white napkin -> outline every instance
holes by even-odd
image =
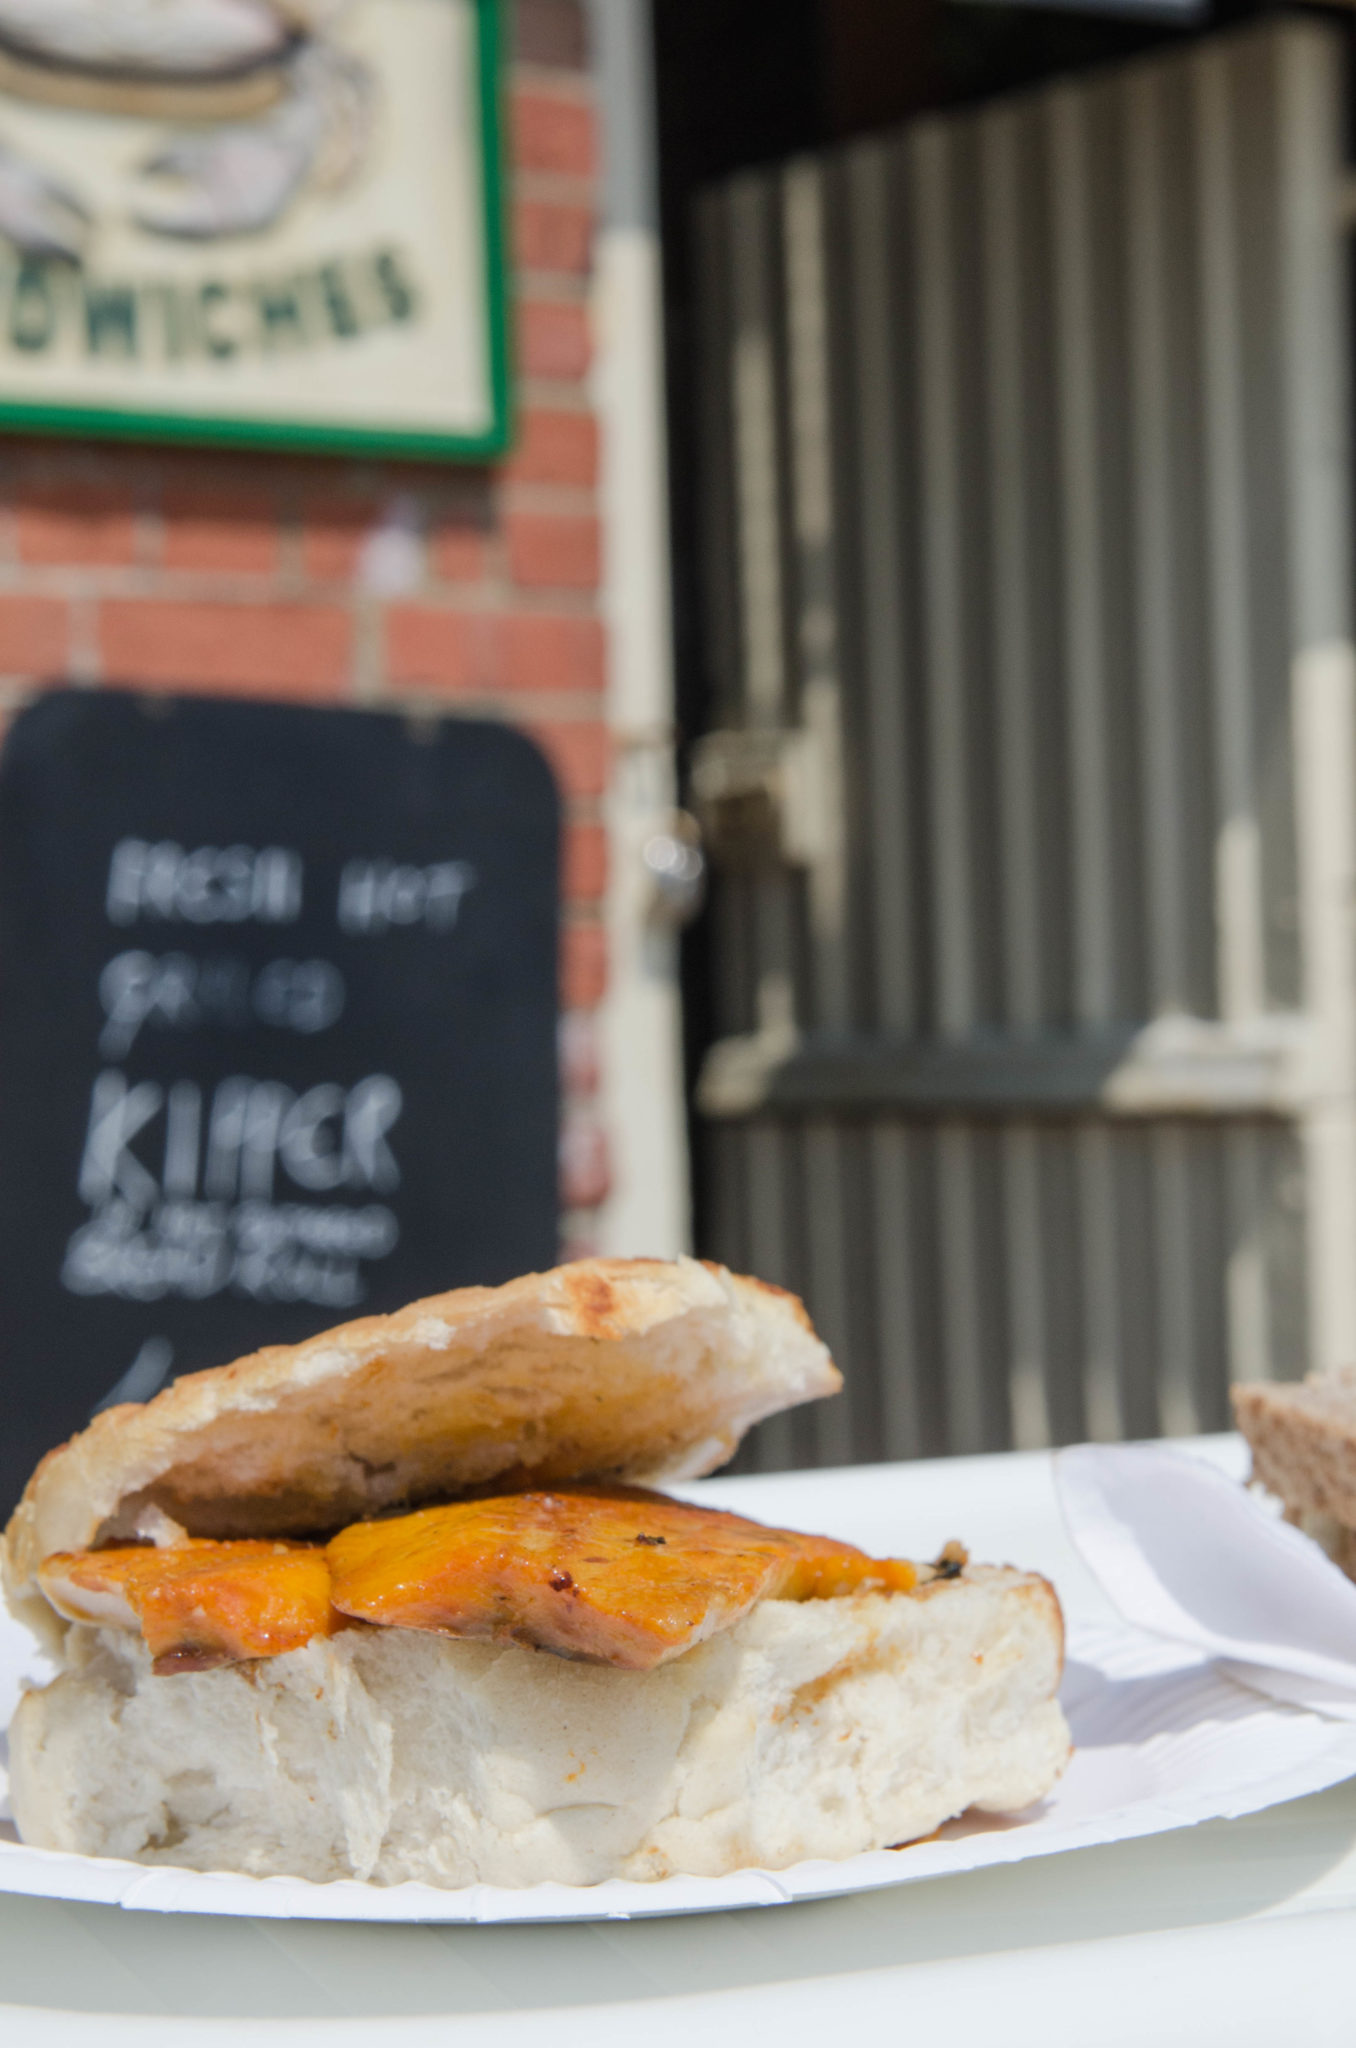
[[[1069,1533],[1108,1598],[1127,1621],[1149,1632],[1195,1647],[1215,1659],[1235,1678],[1273,1697],[1343,1720],[1356,1721],[1356,1588],[1315,1543],[1276,1518],[1258,1498],[1207,1463],[1156,1444],[1075,1446],[1056,1454],[1056,1487]]]

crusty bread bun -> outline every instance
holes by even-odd
[[[2,1573],[10,1610],[49,1635],[54,1618],[34,1578],[42,1558],[176,1525],[196,1537],[243,1538],[316,1533],[388,1510],[495,1482],[509,1486],[591,1479],[660,1482],[700,1475],[726,1461],[750,1425],[788,1406],[834,1392],[842,1381],[798,1299],[780,1290],[697,1261],[592,1259],[492,1288],[465,1288],[179,1380],[146,1404],[115,1406],[38,1466],[4,1536]]]
[[[11,1796],[23,1840],[44,1847],[199,1869],[458,1886],[721,1874],[743,1867],[783,1868],[807,1858],[838,1858],[919,1838],[968,1808],[1017,1811],[1046,1794],[1066,1763],[1070,1738],[1055,1696],[1063,1660],[1060,1608],[1045,1580],[1012,1570],[977,1567],[912,1593],[762,1603],[735,1626],[661,1668],[642,1673],[564,1660],[521,1647],[452,1640],[405,1629],[354,1630],[261,1663],[158,1679],[135,1635],[77,1625],[67,1638],[65,1675],[23,1699],[11,1730]]]
[[[40,1466],[4,1535],[9,1605],[45,1635],[59,1666],[52,1684],[23,1698],[11,1728],[11,1795],[22,1839],[37,1846],[208,1869],[460,1886],[711,1874],[855,1853],[917,1838],[969,1807],[1018,1810],[1051,1788],[1070,1746],[1056,1697],[1063,1652],[1060,1606],[1046,1581],[1009,1569],[970,1568],[952,1551],[930,1569],[871,1561],[806,1537],[828,1576],[732,1605],[720,1620],[722,1550],[711,1513],[633,1495],[636,1535],[601,1525],[625,1516],[615,1484],[693,1476],[723,1461],[753,1421],[841,1384],[798,1300],[695,1261],[588,1261],[491,1289],[465,1289],[175,1383],[146,1406],[112,1409]],[[376,1605],[356,1598],[344,1537],[320,1554],[322,1621],[231,1649],[238,1660],[203,1669],[206,1587],[187,1537],[231,1541],[317,1535],[480,1488],[494,1541],[434,1559],[496,1639],[469,1640],[433,1584],[414,1583],[407,1523],[382,1523],[397,1556],[380,1563]],[[164,1545],[163,1584],[194,1587],[158,1670],[138,1628],[157,1641],[133,1595],[153,1559],[128,1539]],[[615,1643],[657,1597],[663,1620],[695,1643],[646,1669],[628,1668]],[[593,1520],[532,1489],[603,1483]],[[129,1568],[122,1599],[71,1608],[79,1587]],[[499,1529],[508,1493],[520,1527],[509,1571]],[[457,1528],[473,1511],[444,1508],[408,1521]],[[531,1633],[534,1598],[555,1616],[555,1633]],[[266,1547],[271,1586],[293,1552]],[[659,1546],[675,1565],[671,1579],[646,1562]]]

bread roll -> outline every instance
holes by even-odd
[[[809,1602],[765,1601],[733,1628],[659,1669],[641,1673],[571,1662],[514,1645],[494,1646],[397,1629],[354,1629],[271,1661],[156,1679],[139,1639],[122,1631],[72,1627],[63,1676],[23,1700],[11,1731],[11,1795],[23,1840],[44,1847],[199,1869],[438,1885],[566,1883],[785,1867],[808,1858],[839,1858],[920,1838],[968,1807],[1014,1811],[1045,1795],[1065,1765],[1070,1738],[1055,1696],[1062,1664],[1062,1621],[1052,1589],[1035,1575],[978,1567],[909,1595],[872,1593]]]
[[[42,1558],[176,1525],[202,1537],[239,1538],[314,1534],[388,1510],[495,1482],[510,1486],[594,1479],[656,1483],[701,1475],[726,1461],[749,1426],[773,1412],[837,1391],[842,1380],[798,1300],[781,1290],[696,1261],[594,1259],[497,1287],[462,1289],[179,1380],[144,1406],[113,1407],[38,1466],[4,1536],[4,1586],[11,1610],[50,1637],[52,1616],[34,1581]]]
[[[1011,1812],[1044,1795],[1062,1770],[1070,1744],[1057,1699],[1063,1628],[1054,1591],[1039,1577],[945,1560],[924,1584],[806,1598],[769,1597],[700,1640],[709,1573],[691,1572],[693,1646],[646,1670],[577,1661],[524,1645],[525,1612],[506,1612],[492,1642],[344,1615],[298,1649],[200,1669],[206,1593],[188,1594],[186,1660],[159,1676],[137,1628],[110,1626],[107,1606],[62,1621],[36,1576],[45,1559],[124,1543],[322,1537],[356,1521],[489,1486],[500,1492],[694,1476],[724,1461],[752,1422],[840,1386],[838,1372],[793,1296],[692,1261],[588,1261],[491,1289],[465,1289],[177,1382],[144,1407],[113,1408],[39,1466],[4,1537],[4,1574],[11,1607],[44,1635],[59,1665],[52,1684],[23,1698],[11,1729],[11,1795],[22,1839],[36,1846],[199,1869],[453,1886],[703,1875],[844,1856],[917,1838],[971,1806]],[[523,1568],[572,1600],[590,1590],[536,1544]],[[583,1555],[581,1571],[613,1569],[606,1556]]]

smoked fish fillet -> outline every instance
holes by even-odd
[[[929,1571],[902,1560],[873,1560],[849,1543],[767,1527],[721,1510],[685,1504],[638,1488],[586,1488],[511,1493],[350,1525],[326,1546],[262,1541],[202,1541],[55,1554],[40,1566],[40,1581],[52,1604],[67,1620],[140,1629],[161,1675],[282,1654],[353,1623],[428,1631],[456,1637],[503,1641],[630,1670],[652,1669],[735,1624],[761,1600],[829,1598],[861,1591],[910,1592]]]

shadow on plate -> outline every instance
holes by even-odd
[[[897,1889],[775,1908],[649,1921],[482,1927],[353,1925],[162,1915],[23,1898],[0,1898],[0,1982],[5,2003],[53,2010],[223,2019],[394,2018],[559,2009],[844,1976],[896,1966],[1218,1923],[1262,1912],[1318,1882],[1356,1848],[1355,1783],[1242,1820],[1206,1823],[1174,1834],[970,1872]]]
[[[1071,1658],[1066,1664],[1060,1696],[1078,1750],[1125,1745],[1156,1735],[1180,1735],[1202,1726],[1227,1724],[1257,1716],[1259,1697],[1210,1666],[1190,1665],[1175,1673],[1113,1679],[1096,1667]]]

